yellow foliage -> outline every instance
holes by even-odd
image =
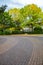
[[[12,31],[16,29],[13,27],[8,29],[11,30],[12,30]]]

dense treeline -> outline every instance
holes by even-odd
[[[38,33],[36,34],[41,33],[39,34],[43,33],[43,13],[41,9],[41,8],[34,4],[29,4],[31,5],[24,6],[23,8],[19,9],[16,8],[8,10],[9,11],[5,11],[7,7],[5,4],[3,7],[3,4],[0,8],[0,34],[18,34],[21,33],[19,34],[24,33],[36,33],[34,34]]]

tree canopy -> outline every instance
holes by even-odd
[[[6,5],[2,5],[0,8],[0,30],[2,27],[2,31],[4,28],[4,30],[8,29],[9,31],[8,27],[9,28],[11,29],[11,27],[14,31],[14,29],[17,30],[22,30],[20,29],[24,30],[22,29],[28,27],[30,30],[30,27],[33,32],[36,28],[39,29],[37,27],[41,28],[42,26],[43,28],[43,12],[41,8],[34,4],[30,4],[28,5],[27,5],[22,8],[14,8],[7,11],[9,12],[5,11],[7,6]],[[12,28],[12,27],[13,27],[14,28]],[[35,28],[35,29],[34,30],[34,28]]]

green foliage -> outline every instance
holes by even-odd
[[[7,13],[9,12],[4,12],[0,17],[0,24],[2,24],[6,26],[10,26],[9,25],[11,26],[11,22],[12,22],[11,16]]]
[[[3,34],[12,34],[13,33],[15,29],[13,28],[8,28],[4,30]]]
[[[0,8],[0,14],[2,14],[5,10],[7,6],[5,4],[3,7],[3,4]]]
[[[34,28],[34,32],[37,33],[42,33],[42,29],[41,26],[37,26]]]
[[[3,33],[4,32],[0,31],[0,35],[3,35]]]
[[[7,12],[5,12],[5,10],[7,6],[5,5],[0,7],[0,34],[19,34],[24,33],[23,28],[29,27],[28,28],[30,29],[31,27],[32,31],[30,32],[30,31],[26,33],[30,33],[29,34],[32,33],[41,33],[42,32],[43,20],[43,13],[41,9],[41,8],[34,4],[29,4],[31,5],[24,6],[23,8],[19,9],[17,8],[11,9]],[[23,29],[22,30],[22,31],[19,30]]]

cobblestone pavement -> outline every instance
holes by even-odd
[[[37,37],[35,38],[31,38],[31,42],[33,43],[33,50],[32,55],[28,64],[29,65],[43,65],[43,37]]]
[[[43,65],[43,35],[42,37],[40,36],[0,36],[0,65]]]
[[[31,41],[28,41],[30,40],[26,37],[22,37],[18,36],[19,37],[14,37],[10,36],[12,37],[5,37],[3,38],[8,40],[2,42],[4,43],[2,45],[0,41],[0,65],[27,65],[30,59],[32,53],[33,47],[33,43],[32,45]],[[1,38],[2,40],[4,39],[2,38]]]

